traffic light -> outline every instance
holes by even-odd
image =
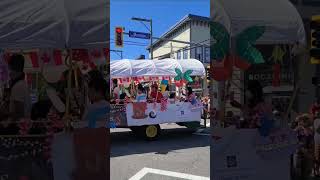
[[[311,47],[310,51],[311,61],[312,64],[320,64],[320,15],[316,15],[318,16],[313,16],[312,19],[310,26],[311,30]]]
[[[115,43],[116,47],[123,47],[123,27],[116,27],[115,30]]]

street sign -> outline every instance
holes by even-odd
[[[151,37],[150,33],[137,32],[133,31],[129,31],[129,37],[134,38],[146,39],[150,39]]]

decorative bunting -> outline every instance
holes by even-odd
[[[168,101],[166,98],[162,98],[161,101],[160,111],[162,112],[167,111],[167,107]]]
[[[56,65],[58,66],[63,64],[62,55],[62,51],[60,50],[54,50],[53,53],[53,57]]]

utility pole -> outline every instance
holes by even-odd
[[[151,59],[153,59],[153,32],[152,19],[150,19],[150,35],[151,33],[150,42],[150,47]]]
[[[171,49],[170,50],[170,57],[173,58],[173,46],[171,41],[170,46]]]
[[[153,28],[152,19],[147,19],[132,17],[131,20],[133,20],[141,22],[146,28],[147,29],[149,30],[150,34],[150,49],[151,59],[153,59],[153,50],[152,46],[153,42]],[[147,22],[149,23],[149,27],[151,28],[149,28],[142,22]]]

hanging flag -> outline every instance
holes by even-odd
[[[3,57],[3,58],[7,64],[9,62],[10,58],[11,57],[13,53],[9,52],[4,52]]]
[[[85,63],[88,63],[89,61],[89,54],[87,49],[73,49],[72,52],[71,56],[73,61],[81,61]]]
[[[108,48],[104,48],[103,51],[104,51],[104,55],[107,61],[111,60],[110,59],[110,49]]]
[[[130,82],[130,78],[120,78],[119,80],[119,84],[131,83]]]
[[[63,64],[62,55],[62,51],[60,50],[53,50],[53,58],[55,62],[56,65],[58,66]]]
[[[40,67],[39,64],[39,60],[38,53],[36,52],[30,52],[28,53],[32,63],[32,67],[35,68],[39,68]]]
[[[1,85],[5,83],[9,80],[9,74],[8,67],[7,63],[6,63],[4,58],[5,54],[2,52],[1,51],[0,62],[0,85]]]

